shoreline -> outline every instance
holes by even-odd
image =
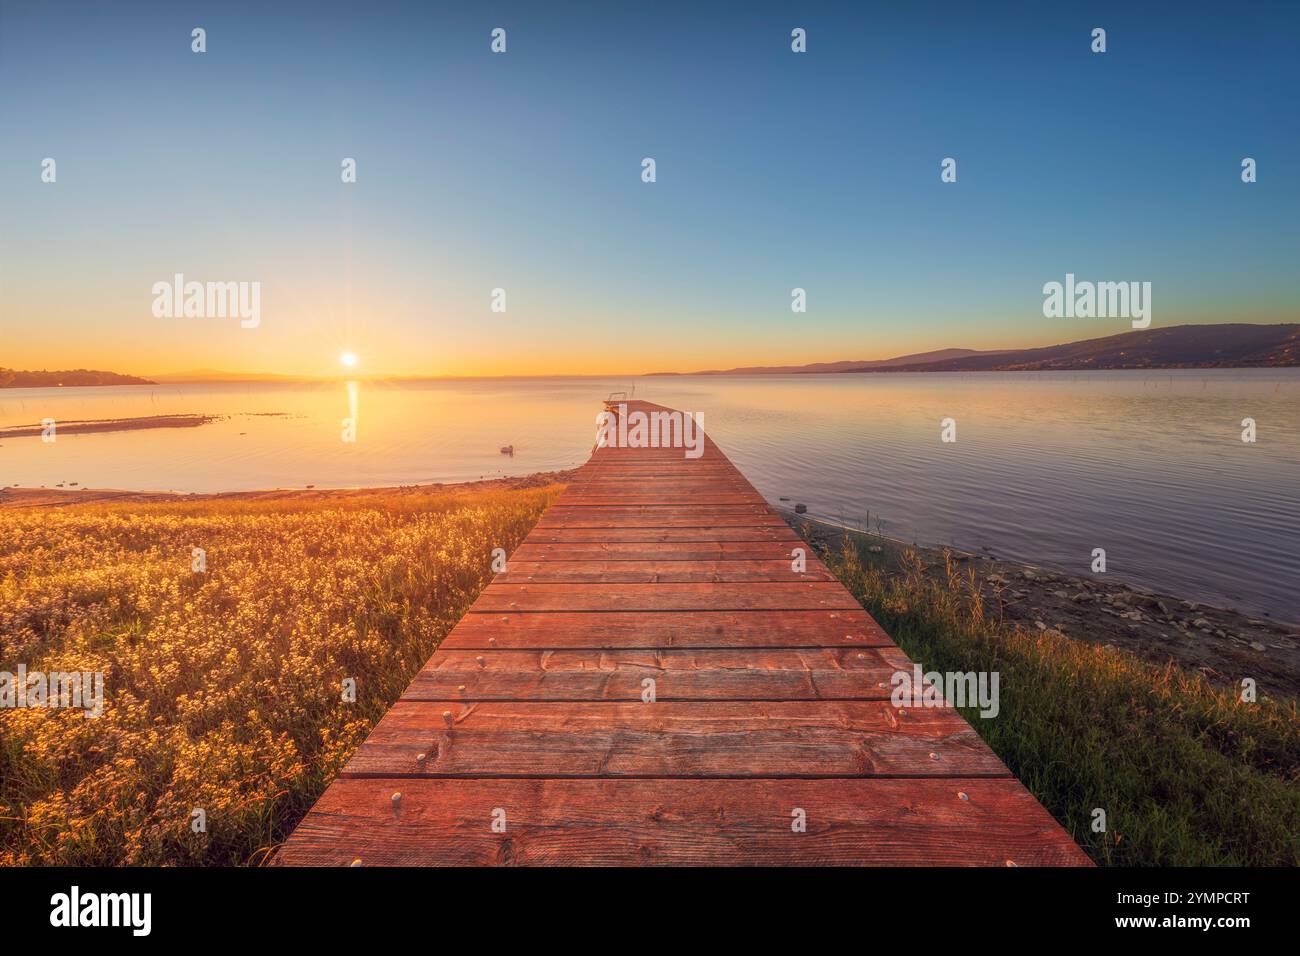
[[[374,486],[343,488],[286,488],[216,492],[133,491],[120,489],[0,488],[0,508],[38,508],[110,503],[143,504],[227,501],[261,501],[282,500],[317,501],[384,495],[432,494],[453,491],[475,492],[497,490],[514,490],[568,483],[576,469],[532,473],[525,475],[467,481],[389,486]]]
[[[1240,612],[1096,576],[1085,577],[1029,563],[933,545],[919,545],[795,513],[787,502],[771,504],[812,545],[836,550],[847,537],[867,542],[871,551],[890,561],[906,550],[916,551],[929,573],[944,574],[946,554],[965,571],[973,571],[990,608],[1005,621],[1087,643],[1115,646],[1161,667],[1170,661],[1199,672],[1218,687],[1237,682],[1242,675],[1254,677],[1262,691],[1300,697],[1300,623],[1250,617]],[[525,489],[569,482],[577,468],[500,478],[380,487],[271,489],[206,493],[107,489],[0,488],[0,509],[59,508],[88,504],[150,504],[254,501],[317,502],[389,495],[411,495]]]
[[[930,577],[945,575],[947,554],[963,573],[974,572],[988,608],[1005,622],[1046,633],[1058,633],[1078,642],[1120,648],[1151,664],[1162,667],[1170,662],[1200,673],[1214,686],[1238,685],[1242,677],[1254,677],[1261,692],[1300,698],[1300,624],[1277,620],[1252,618],[1240,612],[1096,576],[1083,577],[1021,561],[993,557],[942,546],[918,545],[796,514],[786,504],[773,506],[812,545],[836,551],[846,538],[867,542],[871,552],[880,554],[888,572],[904,550],[915,551]]]

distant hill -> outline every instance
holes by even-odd
[[[704,375],[803,374],[905,371],[1018,371],[1167,368],[1276,367],[1300,365],[1300,324],[1226,324],[1186,325],[1126,332],[1106,337],[1032,349],[977,350],[953,348],[870,361],[843,361],[798,365],[745,367],[689,373]],[[674,375],[683,373],[651,373],[655,375]]]
[[[998,350],[986,352],[959,348],[949,348],[901,356],[889,359],[844,361],[803,365],[741,367],[727,370],[709,370],[688,374],[713,375],[829,373],[865,371],[913,365],[921,363],[931,363],[968,356],[1002,354]],[[674,375],[683,373],[667,372],[652,373],[652,375]]]
[[[111,372],[85,369],[54,371],[28,371],[0,368],[0,388],[101,386],[122,385],[152,385],[157,383],[143,378]]]
[[[1061,345],[996,353],[983,353],[907,366],[907,371],[1015,371],[1281,367],[1300,365],[1300,324],[1257,325],[1251,324],[1218,324],[1210,325],[1188,325],[1134,331]],[[897,370],[893,366],[880,371]]]

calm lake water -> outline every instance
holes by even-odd
[[[600,401],[612,390],[636,388],[635,396],[705,414],[705,428],[765,496],[807,503],[810,515],[923,543],[952,545],[1086,574],[1094,547],[1105,547],[1111,576],[1189,598],[1296,621],[1300,573],[1300,370],[992,374],[846,374],[811,376],[514,379],[344,385],[228,384],[0,390],[0,426],[194,412],[228,417],[197,428],[59,435],[53,444],[30,436],[0,440],[0,484],[36,487],[71,482],[98,488],[194,491],[387,485],[465,480],[575,467],[590,453]],[[940,442],[940,421],[950,417],[957,421],[957,442]],[[341,419],[354,413],[357,443],[341,441]],[[1242,418],[1257,421],[1258,442],[1241,442]],[[516,449],[513,459],[498,453],[508,443]]]

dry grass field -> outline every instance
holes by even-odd
[[[555,485],[534,488],[402,489],[382,492],[0,508],[0,670],[103,672],[106,704],[99,719],[70,709],[0,708],[0,864],[129,865],[257,864],[265,862],[491,577],[491,549],[513,550],[561,488]],[[206,571],[192,571],[192,548],[206,552]],[[342,701],[346,678],[355,679],[356,702]],[[206,814],[206,833],[193,832],[196,808]]]

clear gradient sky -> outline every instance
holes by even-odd
[[[339,352],[354,349],[371,375],[620,373],[876,358],[935,348],[1042,345],[1128,330],[1126,320],[1043,319],[1042,283],[1063,278],[1152,281],[1155,326],[1193,322],[1294,320],[1299,310],[1300,5],[1289,3],[713,4],[627,3],[73,3],[0,0],[0,367],[91,367],[144,375],[200,368],[304,374],[336,373]],[[178,272],[197,280],[260,280],[262,325],[250,331],[227,319],[155,319],[150,287]],[[340,183],[341,158],[358,159],[358,184]],[[809,312],[791,314],[790,289],[807,288]],[[790,52],[790,29],[808,30],[808,54]],[[507,289],[507,314],[489,312],[491,288]],[[489,32],[507,28],[508,53],[489,52]],[[940,183],[939,162],[957,158],[958,183]],[[1108,29],[1108,53],[1090,52],[1090,30]],[[1240,182],[1244,156],[1259,161],[1259,183]],[[190,52],[192,27],[206,28],[208,53]],[[40,182],[42,158],[57,159],[57,184]],[[656,158],[658,182],[640,182],[642,157]]]

